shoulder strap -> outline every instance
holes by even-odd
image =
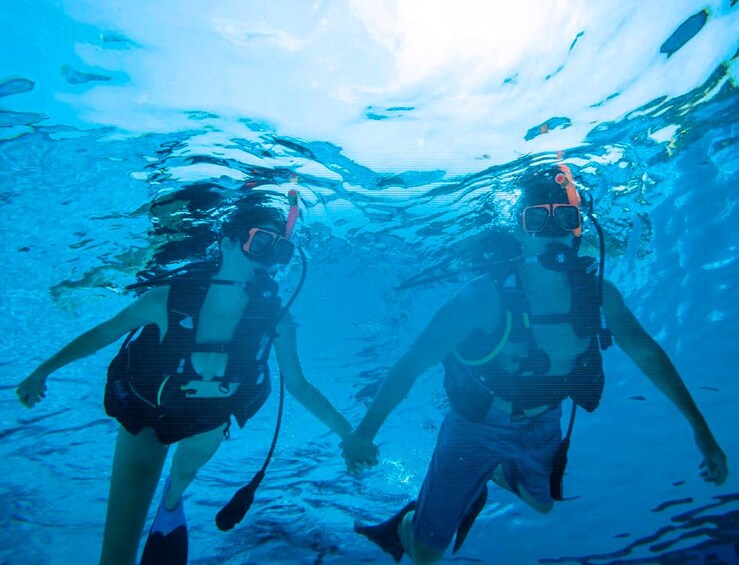
[[[197,318],[208,288],[206,284],[201,283],[200,278],[178,277],[177,279],[170,281],[167,308],[169,313],[173,312],[180,315],[187,315]]]
[[[597,318],[595,334],[597,338],[601,350],[607,350],[613,343],[612,335],[608,327],[604,312],[603,301],[603,288],[604,280],[602,267],[594,257],[581,257],[581,262],[582,276],[583,280],[587,286],[586,291],[588,295],[588,299],[592,302]]]

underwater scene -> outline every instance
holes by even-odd
[[[125,523],[139,543],[122,542],[139,563],[246,564],[432,563],[531,564],[739,563],[739,348],[739,6],[737,0],[675,1],[497,0],[246,1],[236,0],[3,0],[0,12],[0,230],[2,234],[0,376],[0,564],[132,563],[115,545]],[[492,472],[480,475],[474,496],[443,476],[438,511],[421,510],[432,495],[422,490],[438,438],[458,409],[447,391],[450,359],[463,357],[429,328],[450,335],[466,322],[458,310],[441,323],[445,311],[506,265],[530,266],[517,247],[557,223],[582,256],[594,257],[594,343],[613,332],[616,344],[602,352],[602,393],[597,410],[579,409],[571,431],[561,499],[551,505],[547,469],[544,513],[516,485],[533,485],[533,452],[518,453],[519,472],[502,462],[503,480],[487,481],[487,500],[466,534],[433,546],[422,512],[447,522],[452,536]],[[194,348],[189,362],[197,374],[196,353],[211,361],[227,351],[260,377],[234,385],[271,393],[258,411],[222,430],[223,419],[197,430],[218,438],[211,452],[205,443],[190,447],[202,463],[191,470],[153,435],[159,413],[141,435],[106,414],[112,392],[109,367],[131,329],[153,323],[140,303],[178,281],[233,264],[274,290],[288,314],[246,284],[216,281],[203,292],[239,297],[272,313],[257,337],[245,330],[244,354],[230,341],[219,350]],[[567,199],[543,204],[543,227],[533,229],[534,214],[516,221],[531,170],[556,170]],[[231,215],[260,190],[270,193],[282,216],[234,230]],[[262,468],[265,472],[248,514],[224,529],[215,516]],[[184,530],[187,545],[141,561],[145,545],[176,503],[188,521],[162,525],[161,542]],[[573,395],[566,391],[555,401],[526,404],[523,420],[560,415],[561,435],[568,433]],[[121,459],[126,435],[134,479],[149,495],[111,486],[117,441]],[[372,540],[354,529],[381,523],[418,498],[424,503]],[[483,388],[503,422],[517,426],[517,402]],[[395,397],[378,431],[362,418],[392,393]],[[493,283],[468,311],[505,307]],[[40,368],[77,337],[75,353],[39,379]],[[410,366],[419,367],[405,388],[385,386]],[[230,301],[212,323],[217,334],[238,304]],[[119,330],[82,344],[106,319]],[[118,498],[141,511],[140,523],[124,509],[113,519]],[[155,384],[150,408],[160,406],[168,375]],[[555,206],[578,207],[572,226]],[[181,499],[165,502],[171,484],[183,486]],[[604,299],[600,273],[618,289]],[[149,358],[163,366],[165,353],[153,346]],[[470,465],[455,468],[453,477],[475,475]],[[179,325],[200,330],[196,312]],[[172,290],[160,310],[173,317]],[[234,394],[227,379],[218,388],[225,399]],[[153,473],[144,438],[158,459]]]

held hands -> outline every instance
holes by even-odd
[[[20,383],[16,390],[16,393],[21,403],[27,407],[31,408],[45,397],[47,375],[35,371]]]
[[[348,472],[353,475],[357,475],[362,471],[370,468],[378,464],[379,449],[373,442],[359,435],[356,431],[353,431],[345,436],[340,445],[342,449],[342,455],[345,460]]]
[[[709,430],[695,433],[695,441],[704,458],[700,466],[701,470],[701,477],[708,482],[712,482],[720,485],[725,482],[728,475],[728,468],[726,456]]]

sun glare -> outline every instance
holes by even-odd
[[[374,3],[354,2],[353,10],[365,23],[370,34],[381,44],[393,52],[396,59],[398,82],[408,84],[417,82],[441,72],[461,66],[471,75],[468,80],[497,78],[513,70],[523,58],[559,52],[565,53],[582,25],[578,3],[570,0],[521,0],[517,2],[466,0],[452,3],[441,0],[399,0]]]

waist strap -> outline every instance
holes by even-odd
[[[539,416],[555,408],[557,405],[548,404],[527,408],[518,408],[514,403],[505,400],[499,396],[494,394],[492,398],[492,407],[499,411],[512,416],[512,418],[529,418]]]

